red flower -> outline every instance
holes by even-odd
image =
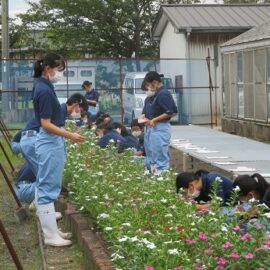
[[[183,232],[183,228],[181,226],[177,226],[177,230],[180,234],[181,233]]]
[[[169,231],[173,228],[172,227],[167,225],[166,227],[165,225],[165,230],[168,231]]]

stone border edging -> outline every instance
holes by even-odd
[[[77,241],[78,245],[82,248],[86,262],[86,269],[95,270],[114,270],[112,263],[108,254],[105,249],[100,237],[98,237],[95,231],[91,230],[91,226],[89,224],[94,223],[90,218],[90,222],[79,212],[76,209],[74,205],[60,198],[55,204],[57,210],[61,212],[64,218],[65,223],[70,230]]]

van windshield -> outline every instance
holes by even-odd
[[[67,84],[55,84],[54,87],[56,94],[58,98],[63,97],[67,98],[65,97],[70,96],[76,93],[79,93],[83,95],[85,94],[85,91],[82,89],[81,84],[69,84],[68,87],[68,91],[67,88]]]
[[[163,84],[171,93],[175,93],[175,88],[174,90],[171,78],[161,78]],[[145,90],[144,92],[141,88],[142,83],[144,79],[145,78],[137,78],[139,79],[135,79],[135,93],[140,94],[145,94]]]
[[[146,92],[141,89],[142,83],[144,79],[145,78],[137,78],[139,79],[135,79],[135,93],[140,94],[146,94],[144,93]]]

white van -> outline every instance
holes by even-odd
[[[126,74],[123,85],[123,97],[124,119],[124,123],[126,124],[130,123],[133,119],[138,118],[138,116],[142,114],[142,111],[146,97],[145,91],[141,90],[142,83],[144,79],[147,72],[132,72]],[[166,88],[171,92],[177,107],[178,105],[178,96],[173,87],[171,78],[167,77],[162,77],[161,79]],[[171,121],[176,122],[178,121],[178,115],[173,117]]]
[[[85,93],[85,91],[86,90],[82,89],[82,82],[70,81],[72,82],[64,82],[60,82],[54,83],[54,88],[58,99],[60,103],[60,104],[65,103],[70,96],[76,93],[79,93],[83,95],[84,97]]]

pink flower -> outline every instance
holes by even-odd
[[[152,266],[147,266],[146,265],[145,270],[154,270],[154,267]]]
[[[255,228],[258,229],[260,229],[264,227],[260,224],[256,224]]]
[[[264,244],[269,247],[270,247],[270,241],[265,241]]]
[[[211,234],[212,239],[213,238],[215,238],[219,235],[216,233],[215,233]]]
[[[227,264],[228,262],[229,261],[224,258],[220,257],[218,259],[218,264],[223,265]]]
[[[207,249],[203,252],[206,254],[212,254],[213,252],[213,250],[209,249]]]
[[[252,253],[251,254],[250,252],[246,254],[245,257],[247,259],[252,259],[254,257]]]
[[[252,235],[248,233],[245,234],[240,236],[240,239],[243,240],[251,239],[252,237]]]
[[[183,269],[180,265],[179,267],[175,267],[174,270],[183,270]]]
[[[256,268],[256,270],[265,270],[265,268],[259,267],[261,268]]]
[[[235,230],[233,231],[242,231],[241,227],[238,225],[237,225],[231,229]]]
[[[239,258],[240,257],[238,253],[232,252],[234,253],[229,254],[228,256],[232,258]]]
[[[209,209],[207,208],[202,208],[204,209],[200,209],[199,213],[209,213]]]
[[[196,243],[196,240],[187,239],[186,241],[188,244],[192,244]]]
[[[225,242],[222,246],[224,248],[230,248],[234,246],[233,244],[229,242]]]
[[[203,240],[207,240],[208,238],[203,232],[199,232],[197,236],[199,239]]]

